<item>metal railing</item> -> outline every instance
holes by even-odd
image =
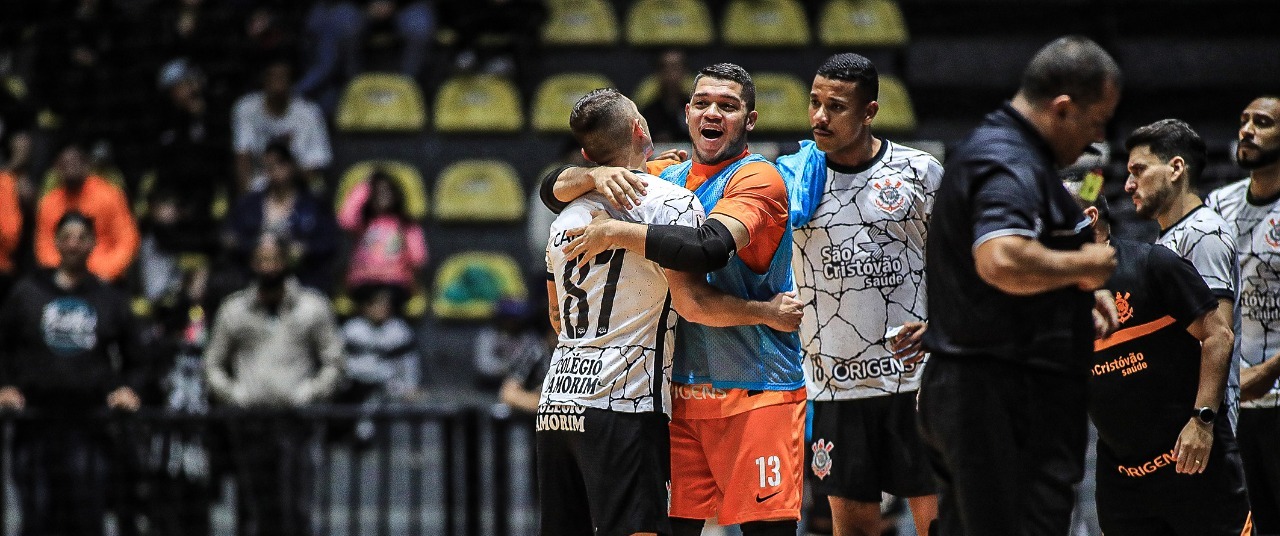
[[[0,486],[0,535],[14,535],[52,524],[51,532],[76,532],[59,523],[88,524],[95,535],[98,518],[107,534],[202,536],[206,534],[253,536],[325,535],[430,536],[533,534],[537,516],[533,488],[532,419],[509,415],[505,407],[482,405],[406,405],[371,408],[356,406],[319,406],[287,411],[243,411],[218,408],[206,415],[177,414],[145,409],[133,414],[107,413],[72,417],[35,411],[0,415],[3,437],[0,453],[5,485]],[[62,495],[80,497],[81,503],[71,504]]]

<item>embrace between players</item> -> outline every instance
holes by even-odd
[[[1169,456],[1160,478],[1196,478],[1195,497],[1210,500],[1192,534],[1241,534],[1249,512],[1232,427],[1212,414],[1233,399],[1225,385],[1231,363],[1230,315],[1238,287],[1207,289],[1198,277],[1182,277],[1167,290],[1135,267],[1125,272],[1126,249],[1094,242],[1084,211],[1055,174],[1101,137],[1119,97],[1119,71],[1106,53],[1085,38],[1062,38],[1037,53],[1013,102],[993,114],[953,153],[946,170],[928,154],[871,135],[879,83],[874,65],[854,53],[828,58],[813,80],[809,113],[815,139],[773,164],[746,148],[757,116],[751,75],[735,64],[719,63],[700,70],[685,113],[694,150],[655,160],[648,126],[633,102],[613,89],[595,90],[576,103],[569,125],[593,168],[560,167],[543,179],[542,200],[560,214],[551,227],[547,253],[549,316],[560,335],[539,405],[536,436],[543,535],[699,535],[706,520],[740,525],[745,536],[793,536],[797,530],[806,464],[817,492],[830,496],[835,535],[879,534],[881,492],[907,497],[920,534],[1066,534],[1075,484],[1082,475],[1085,414],[1106,400],[1086,401],[1095,337],[1102,351],[1150,342],[1186,359],[1144,354],[1156,401],[1124,423],[1150,415],[1141,441],[1102,433],[1123,466]],[[1117,533],[1156,522],[1179,526],[1178,513],[1148,506],[1160,490],[1133,476],[1105,490],[1118,503],[1098,506]],[[1109,280],[1114,270],[1167,295],[1144,302],[1141,319],[1171,317],[1165,325],[1121,326]],[[1255,389],[1274,390],[1274,361],[1256,357]],[[1169,161],[1164,145],[1147,142],[1150,151]],[[812,423],[806,435],[806,404],[812,403]],[[1180,381],[1154,386],[1153,376]]]

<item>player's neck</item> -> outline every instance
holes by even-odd
[[[867,139],[854,144],[847,149],[836,153],[827,153],[828,162],[840,166],[850,168],[858,168],[867,164],[878,155],[883,143],[882,140],[868,134]]]
[[[1203,204],[1199,197],[1195,194],[1190,192],[1184,192],[1172,199],[1167,209],[1156,217],[1162,231],[1166,230],[1178,222],[1188,214]]]
[[[1256,199],[1268,199],[1273,198],[1280,194],[1280,163],[1274,163],[1272,165],[1253,170],[1250,175],[1249,192],[1250,196]]]

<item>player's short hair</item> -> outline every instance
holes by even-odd
[[[590,92],[577,101],[570,115],[569,122],[573,136],[591,160],[597,163],[604,163],[611,159],[630,142],[629,130],[632,125],[633,114],[630,113],[627,105],[630,101],[615,88],[600,88]]]
[[[756,94],[756,89],[751,76],[743,67],[732,63],[724,62],[708,66],[701,69],[695,79],[695,87],[702,78],[709,78],[739,83],[742,87],[742,98],[745,102],[746,108],[748,112],[755,110]]]
[[[869,103],[878,99],[878,73],[874,64],[867,58],[861,55],[853,53],[841,53],[829,57],[818,70],[816,74],[825,78],[855,83],[855,89],[863,103]]]
[[[1096,225],[1099,226],[1105,230],[1109,230],[1113,222],[1108,200],[1099,192],[1093,200],[1089,201],[1082,198],[1081,191],[1083,185],[1083,181],[1078,181],[1068,180],[1063,182],[1064,187],[1071,193],[1073,198],[1081,209],[1093,207],[1098,211],[1098,221]]]
[[[1122,74],[1116,61],[1096,42],[1081,36],[1068,36],[1054,40],[1040,49],[1028,64],[1023,74],[1019,92],[1028,100],[1038,103],[1050,100],[1061,95],[1066,95],[1082,105],[1089,105],[1101,100],[1106,82],[1113,82],[1118,88],[1122,83]]]
[[[1178,119],[1165,119],[1140,127],[1133,131],[1124,142],[1125,151],[1132,151],[1139,147],[1148,147],[1153,154],[1162,159],[1167,160],[1179,155],[1186,162],[1189,180],[1188,185],[1197,181],[1207,162],[1207,151],[1205,141],[1185,122]]]

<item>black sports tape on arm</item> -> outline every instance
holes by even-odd
[[[701,226],[696,228],[677,225],[649,225],[647,231],[645,245],[645,257],[665,268],[682,271],[706,273],[725,267],[736,248],[732,234],[724,224],[714,219],[709,219]]]
[[[555,214],[560,214],[569,203],[558,200],[554,194],[554,187],[559,175],[567,169],[575,166],[569,165],[564,165],[553,170],[543,177],[539,191],[541,199],[544,205]]]

